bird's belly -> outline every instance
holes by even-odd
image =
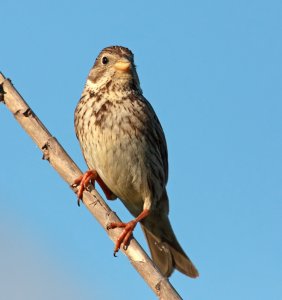
[[[127,136],[116,136],[111,133],[105,133],[101,134],[91,139],[92,142],[89,148],[84,151],[86,160],[90,168],[97,170],[98,174],[113,193],[119,197],[130,212],[136,216],[141,213],[143,209],[144,197],[146,197],[147,189],[146,171],[145,166],[146,164],[145,159],[144,146],[140,140]]]

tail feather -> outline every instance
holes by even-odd
[[[165,277],[169,277],[175,269],[188,276],[192,278],[195,278],[199,276],[199,274],[196,268],[188,257],[183,250],[177,240],[169,221],[168,217],[162,215],[160,220],[159,218],[156,224],[155,218],[148,216],[141,225],[149,246],[152,257],[152,259],[157,266],[161,272]]]
[[[160,242],[160,240],[155,237],[149,230],[147,230],[145,226],[141,225],[142,228],[144,233],[150,250],[153,262],[154,262],[160,271],[165,277],[169,277],[172,273],[174,269],[173,257],[172,256],[171,251],[169,251],[169,246],[168,248],[166,244]]]

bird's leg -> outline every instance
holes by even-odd
[[[77,193],[78,199],[78,206],[80,206],[80,200],[82,200],[83,191],[86,189],[90,182],[91,183],[92,183],[95,188],[95,181],[99,184],[105,194],[107,199],[112,200],[116,199],[116,197],[110,190],[103,181],[98,174],[96,170],[88,170],[82,175],[76,179],[72,185],[73,187],[76,186],[80,185],[80,186]]]
[[[115,245],[114,252],[114,256],[116,256],[116,254],[119,250],[121,246],[122,242],[123,244],[123,249],[127,250],[126,249],[128,245],[129,240],[137,223],[149,215],[150,211],[148,209],[144,209],[138,216],[138,217],[131,221],[127,223],[120,222],[114,223],[110,223],[107,227],[108,231],[109,229],[120,228],[124,228],[121,234],[117,240]]]
[[[97,175],[96,182],[99,184],[105,195],[108,201],[109,200],[113,200],[117,199],[117,197],[107,186],[98,174]]]

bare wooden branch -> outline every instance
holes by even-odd
[[[43,158],[49,162],[69,186],[74,182],[74,180],[82,174],[81,170],[77,166],[56,139],[50,133],[13,86],[10,80],[6,79],[0,72],[0,102],[4,102],[8,108],[22,127],[38,146],[43,153]],[[133,266],[139,273],[158,297],[163,300],[168,299],[182,299],[170,283],[159,271],[154,265],[152,261],[133,237],[127,250],[122,249],[123,253],[127,256]],[[107,231],[106,227],[109,222],[120,222],[119,218],[111,210],[94,188],[90,188],[90,190],[83,193],[83,203],[94,217],[95,217],[109,236],[111,240],[115,242],[122,230],[118,229]]]

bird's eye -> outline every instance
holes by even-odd
[[[106,64],[110,61],[109,60],[105,55],[102,59],[102,63],[104,64]]]

